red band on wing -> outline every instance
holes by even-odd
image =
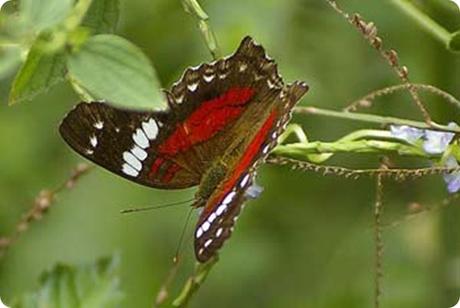
[[[171,181],[174,176],[181,168],[180,166],[176,164],[172,164],[167,170],[165,174],[164,174],[162,178],[162,182],[167,183]]]
[[[229,90],[220,96],[211,100],[202,103],[199,108],[192,113],[184,122],[178,124],[174,132],[168,137],[164,143],[159,146],[159,152],[165,154],[173,156],[179,152],[185,151],[195,144],[209,139],[231,122],[238,118],[243,111],[244,105],[248,103],[255,93],[254,89],[246,87],[242,88],[236,87]]]
[[[243,173],[250,167],[254,159],[258,154],[262,145],[263,145],[277,117],[276,111],[272,111],[267,119],[262,126],[259,131],[251,142],[238,163],[233,174],[227,181],[224,185],[223,189],[221,194],[215,197],[212,201],[208,203],[210,206],[206,208],[201,216],[202,218],[206,218],[216,204],[219,204],[221,200],[234,186]]]
[[[160,167],[163,163],[165,160],[163,158],[159,157],[158,158],[157,157],[151,167],[150,174],[149,172],[149,177],[153,177],[158,171]]]

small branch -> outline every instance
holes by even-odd
[[[269,163],[284,166],[290,166],[292,170],[301,171],[309,171],[319,173],[325,175],[333,175],[355,180],[364,176],[373,177],[379,175],[399,181],[405,181],[405,180],[418,178],[430,175],[442,175],[460,171],[460,167],[455,168],[441,167],[432,167],[412,169],[399,168],[371,169],[353,169],[337,166],[321,165],[309,162],[278,156],[271,155],[267,161]]]
[[[425,206],[419,203],[412,203],[408,205],[408,209],[407,214],[404,215],[403,218],[385,223],[384,222],[383,227],[387,228],[391,228],[396,227],[402,224],[410,221],[414,219],[419,215],[423,213],[427,213],[437,211],[445,208],[452,205],[453,202],[458,200],[460,196],[460,193],[455,193],[443,199],[440,203],[431,205]]]
[[[335,0],[325,0],[332,8],[358,30],[368,42],[380,55],[388,64],[402,82],[408,85],[408,91],[413,101],[420,111],[423,116],[425,122],[430,126],[432,122],[431,117],[428,112],[415,89],[410,81],[408,76],[409,72],[407,67],[399,65],[399,58],[397,52],[393,49],[387,49],[383,48],[383,41],[377,34],[377,28],[374,23],[364,21],[360,15],[356,14],[351,16],[342,10],[337,4]]]
[[[43,216],[53,204],[56,200],[56,196],[65,189],[72,189],[80,178],[88,173],[93,167],[83,163],[77,166],[72,172],[71,176],[64,182],[54,190],[42,190],[36,198],[31,209],[25,214],[17,224],[14,232],[10,236],[4,237],[0,237],[0,258],[4,256],[13,243],[17,241],[21,234],[22,234],[29,229],[31,223],[41,220]]]
[[[427,129],[431,129],[435,128],[438,130],[448,132],[460,133],[460,128],[449,127],[445,125],[438,124],[434,122],[430,124],[423,122],[404,119],[392,117],[381,116],[369,114],[338,111],[324,109],[313,107],[296,107],[294,111],[298,113],[305,114],[310,114],[326,116],[331,117],[365,122],[382,124],[383,125],[406,125],[418,128]]]
[[[179,296],[173,301],[173,306],[178,307],[186,307],[189,301],[192,297],[199,289],[206,279],[209,273],[212,268],[218,261],[218,257],[216,256],[205,263],[197,263],[196,268],[195,266],[195,271],[191,277],[187,280],[181,291]]]
[[[217,59],[221,57],[221,53],[215,36],[213,31],[209,23],[209,17],[199,4],[197,0],[182,0],[185,11],[191,15],[198,20],[198,25],[207,46],[213,58]]]
[[[436,87],[431,85],[421,84],[400,84],[398,85],[392,86],[381,89],[374,91],[359,99],[354,101],[346,106],[342,111],[349,112],[353,112],[357,110],[362,107],[366,108],[370,107],[375,99],[379,97],[389,95],[402,90],[407,90],[411,86],[418,90],[422,90],[436,95],[441,97],[451,104],[460,109],[460,101],[450,94]]]
[[[383,253],[384,245],[382,237],[382,225],[381,221],[383,212],[383,174],[378,174],[376,181],[376,193],[374,209],[374,233],[375,255],[375,283],[374,308],[380,308],[380,301],[382,293],[383,264]],[[383,164],[382,169],[386,168]]]

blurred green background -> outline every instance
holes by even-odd
[[[300,173],[285,167],[267,165],[260,168],[258,182],[266,189],[259,199],[249,202],[232,237],[220,254],[220,259],[190,307],[371,307],[373,300],[374,262],[372,216],[375,182],[371,179],[349,180],[312,173]],[[90,262],[99,257],[118,253],[121,258],[121,286],[125,294],[123,307],[150,307],[157,292],[170,267],[188,209],[184,206],[131,215],[120,215],[119,210],[132,206],[142,206],[186,199],[192,197],[195,190],[165,191],[141,187],[98,168],[79,182],[73,190],[63,192],[43,220],[32,225],[0,262],[0,297],[7,303],[19,294],[36,289],[38,276],[57,262],[76,264]],[[208,14],[224,54],[232,53],[243,36],[249,34],[262,44],[276,61],[285,80],[305,80],[312,89],[300,104],[337,109],[375,89],[398,83],[397,79],[385,63],[360,35],[322,0],[209,0],[201,2]],[[68,177],[71,169],[82,159],[68,148],[58,134],[57,127],[64,114],[79,100],[69,85],[62,84],[30,101],[8,108],[3,101],[0,110],[0,235],[8,235],[40,190],[57,186]],[[381,307],[451,307],[460,297],[460,206],[455,202],[442,210],[424,213],[395,227],[384,229],[384,290]],[[151,60],[164,87],[170,86],[186,67],[211,59],[193,19],[185,13],[179,1],[165,0],[122,0],[121,17],[117,33],[139,46]],[[350,0],[342,4],[348,12],[358,11],[365,19],[375,21],[385,45],[397,48],[402,63],[408,66],[412,81],[435,85],[460,97],[460,56],[451,53],[386,0]],[[442,177],[434,176],[400,183],[385,181],[385,221],[401,220],[409,203],[416,202],[426,205],[438,204],[447,196]],[[365,125],[329,118],[295,116],[293,121],[302,125],[311,140],[332,140]],[[416,0],[433,18],[452,31],[460,28],[460,13],[445,0]],[[384,99],[369,111],[420,120],[406,92],[405,93]],[[433,96],[423,96],[433,117],[440,124],[459,120],[460,112]],[[357,167],[378,167],[379,157],[374,155],[343,155],[333,159],[332,164]],[[180,270],[176,288],[193,269],[192,243],[189,230],[183,257],[187,260]],[[427,165],[423,160],[393,158],[407,167]],[[0,97],[5,98],[12,76],[1,80]]]

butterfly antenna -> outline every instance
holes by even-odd
[[[179,261],[179,257],[181,252],[182,245],[184,241],[185,233],[186,235],[187,228],[189,224],[192,212],[193,212],[194,208],[191,208],[188,213],[186,219],[185,223],[182,229],[178,245],[176,249],[174,260],[175,263]]]
[[[190,200],[185,200],[171,203],[159,205],[144,207],[136,208],[132,208],[121,210],[120,213],[123,214],[138,212],[147,211],[151,210],[165,208],[180,205],[192,202],[195,199],[188,199]]]
[[[156,297],[154,307],[160,306],[165,302],[169,295],[169,289],[176,275],[181,261],[180,257],[181,249],[183,241],[190,219],[193,208],[191,208],[188,213],[186,219],[184,226],[182,229],[180,238],[173,261],[172,267],[170,268],[169,272]]]

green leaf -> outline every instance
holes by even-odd
[[[56,25],[65,19],[68,15],[73,5],[74,0],[22,0],[20,3],[20,7],[21,15],[25,23],[34,30],[38,32]]]
[[[460,31],[457,31],[452,34],[450,39],[448,43],[448,49],[453,52],[458,53],[460,53]]]
[[[10,105],[26,100],[30,100],[38,94],[48,90],[53,86],[65,79],[65,56],[61,54],[47,54],[42,51],[38,45],[40,43],[36,43],[30,50],[26,60],[15,77],[10,93],[9,100]]]
[[[75,80],[93,96],[99,99],[103,99],[120,106],[131,108],[160,109],[165,107],[163,98],[155,72],[148,59],[139,48],[123,38],[113,35],[98,35],[90,38],[86,43],[81,46],[81,49],[68,57],[68,68],[72,78]]]
[[[94,34],[107,33],[111,33],[115,32],[116,27],[119,17],[119,0],[93,0],[93,1],[81,25],[92,29]]]
[[[41,278],[39,287],[35,292],[27,294],[18,299],[12,307],[23,308],[37,308],[41,307],[54,308],[66,307],[67,308],[109,308],[118,306],[122,298],[122,294],[119,288],[119,281],[117,272],[118,266],[118,260],[115,258],[104,258],[91,265],[84,265],[76,267],[72,266],[59,264],[52,270],[43,274]]]

